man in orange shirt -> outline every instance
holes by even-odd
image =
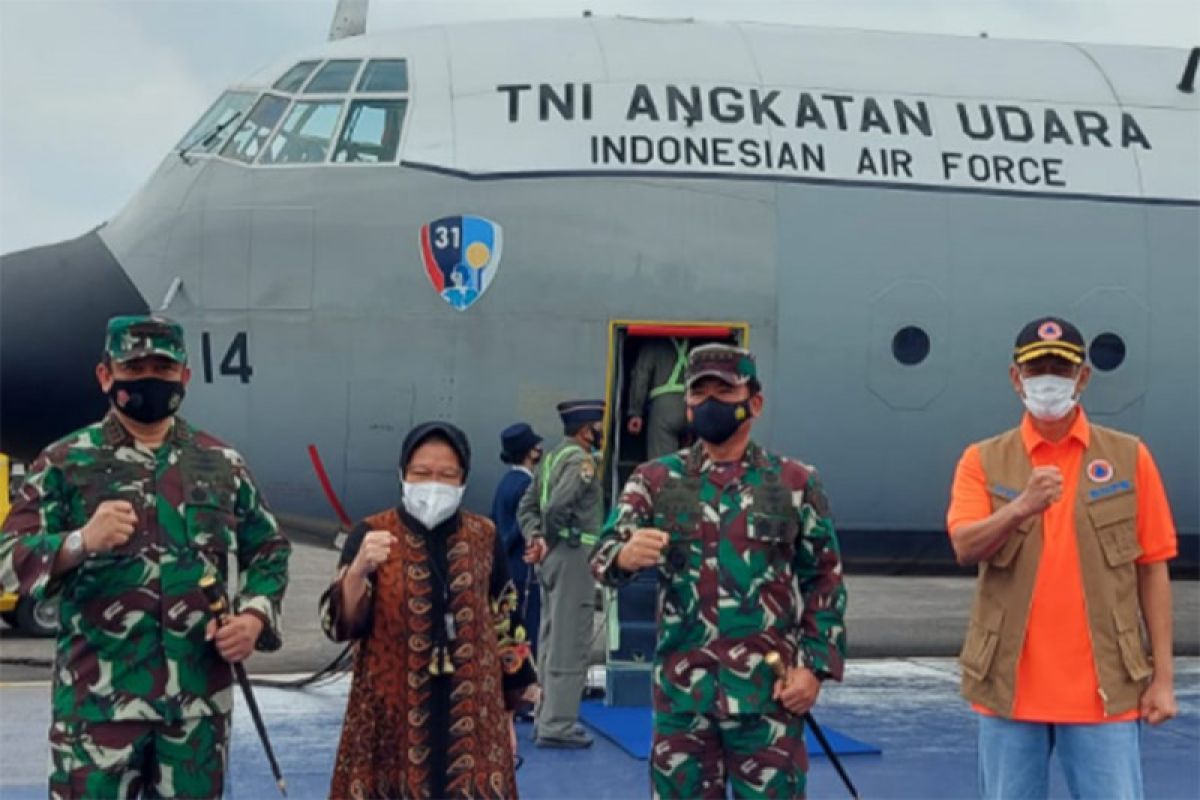
[[[969,628],[961,656],[963,694],[979,713],[979,786],[983,798],[1046,798],[1050,754],[1057,749],[1072,798],[1142,798],[1138,720],[1157,725],[1177,715],[1173,686],[1171,594],[1166,562],[1176,554],[1176,534],[1162,483],[1148,449],[1137,438],[1090,423],[1078,401],[1091,376],[1082,335],[1069,321],[1047,316],[1027,324],[1018,335],[1009,377],[1028,410],[1018,428],[969,446],[958,463],[946,522],[959,564],[979,564],[979,575]],[[1151,643],[1147,654],[1143,626]]]

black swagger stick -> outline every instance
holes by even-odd
[[[859,800],[860,796],[843,766],[830,745],[823,732],[810,712],[805,712],[802,717],[806,725],[810,727],[826,755],[832,763],[851,796],[855,800]],[[786,675],[786,668],[780,655],[775,651],[770,651],[764,656],[764,661],[771,669],[777,680],[783,680]]]
[[[244,665],[240,662],[231,664],[236,679],[240,687],[276,781],[276,785],[283,796],[287,796],[286,783],[274,753]],[[200,579],[199,586],[218,625],[224,625],[229,617],[229,608],[223,587],[214,575],[209,574]]]

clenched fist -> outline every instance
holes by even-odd
[[[630,418],[629,419],[627,425],[628,432],[633,435],[639,435],[643,429],[643,419],[639,416],[635,416]]]
[[[122,500],[108,500],[101,503],[81,530],[81,534],[85,551],[90,554],[99,553],[106,553],[126,543],[132,535],[137,525],[137,516],[130,502]]]
[[[635,572],[641,569],[656,565],[669,541],[669,534],[661,530],[650,528],[636,529],[629,540],[624,543],[618,552],[616,562],[618,568],[627,572]]]
[[[349,569],[364,578],[375,572],[378,567],[388,559],[392,546],[397,543],[397,539],[391,532],[383,530],[373,530],[366,533],[356,556]]]
[[[1064,480],[1061,470],[1055,466],[1040,466],[1034,468],[1024,490],[1013,502],[1023,517],[1029,517],[1043,512],[1062,497]]]

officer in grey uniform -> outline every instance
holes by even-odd
[[[540,566],[542,616],[539,634],[538,674],[542,685],[542,698],[536,712],[535,741],[539,747],[580,748],[591,746],[593,739],[578,723],[579,706],[585,686],[594,614],[594,586],[589,567],[589,556],[603,522],[602,494],[598,460],[603,438],[604,400],[583,400],[560,403],[558,409],[564,425],[565,440],[545,455],[518,509],[519,526],[529,542],[526,559]]]
[[[627,431],[634,436],[646,431],[646,460],[653,460],[681,449],[681,441],[688,424],[685,411],[683,374],[688,362],[688,340],[679,338],[649,340],[643,343],[635,360],[631,376],[628,410]],[[648,405],[648,420],[644,417]]]

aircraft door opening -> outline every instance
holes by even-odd
[[[750,325],[742,322],[699,322],[613,321],[610,326],[606,387],[607,417],[605,421],[606,447],[606,492],[611,501],[615,501],[624,483],[639,464],[691,444],[692,437],[683,415],[683,371],[688,351],[699,345],[718,342],[747,345]]]
[[[684,402],[684,370],[688,353],[698,345],[719,342],[748,345],[749,324],[741,322],[697,322],[613,321],[610,326],[606,387],[607,415],[605,422],[605,488],[612,508],[623,486],[640,463],[677,451],[694,440],[686,421]],[[617,592],[606,591],[608,633],[606,687],[606,704],[621,706],[650,704],[650,673],[657,637],[657,574],[648,569]]]

